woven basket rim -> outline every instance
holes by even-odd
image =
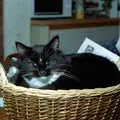
[[[78,89],[62,90],[56,90],[40,89],[28,88],[17,86],[11,83],[8,83],[8,79],[7,79],[5,71],[2,64],[0,62],[0,88],[5,90],[6,92],[10,92],[11,94],[18,95],[24,95],[22,94],[33,96],[38,96],[52,98],[66,97],[70,96],[68,97],[77,96],[87,96],[85,97],[94,96],[98,96],[102,95],[102,96],[111,94],[116,93],[119,91],[120,93],[120,84],[117,84],[119,85],[103,88],[87,89],[81,89],[83,90]]]

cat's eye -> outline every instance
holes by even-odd
[[[47,65],[48,65],[48,62],[44,63]]]
[[[37,67],[37,64],[35,63],[32,65],[35,67]]]
[[[40,58],[39,61],[42,62],[42,58]]]

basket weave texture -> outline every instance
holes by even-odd
[[[88,89],[80,90],[56,90],[58,91],[52,90],[42,90],[29,88],[19,87],[12,84],[8,83],[3,66],[0,63],[0,95],[4,100],[4,106],[2,109],[0,108],[0,116],[4,116],[5,120],[120,120],[120,85],[113,86],[105,88]],[[5,112],[1,112],[2,110]]]

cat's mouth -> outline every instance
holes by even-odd
[[[25,72],[21,74],[23,75],[21,76],[26,76],[24,77],[29,76],[27,77],[35,76],[39,77],[48,76],[49,74],[49,72],[47,71],[30,71],[26,73]]]

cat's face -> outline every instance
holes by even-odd
[[[29,61],[30,59],[32,63],[33,61],[35,65],[36,64],[38,67],[40,72],[45,71],[47,67],[48,69],[50,65],[51,67],[51,63],[54,64],[52,65],[56,64],[55,57],[55,56],[59,56],[56,54],[60,53],[58,52],[59,44],[59,38],[60,37],[56,36],[46,45],[41,45],[30,47],[22,43],[18,42],[16,42],[16,46],[18,53],[22,55],[27,57]],[[51,59],[53,59],[52,62],[53,61],[52,63],[51,61]]]
[[[50,70],[54,68],[57,64],[59,64],[64,61],[64,56],[60,50],[58,49],[59,47],[59,38],[60,37],[56,36],[45,45],[36,45],[31,47],[24,44],[20,42],[16,42],[16,47],[19,54],[23,56],[24,59],[21,61],[19,70],[21,75],[20,76],[21,78],[16,82],[18,82],[17,85],[20,85],[35,88],[40,88],[46,84],[48,83],[49,78],[51,78]],[[22,82],[21,80],[22,78]]]

